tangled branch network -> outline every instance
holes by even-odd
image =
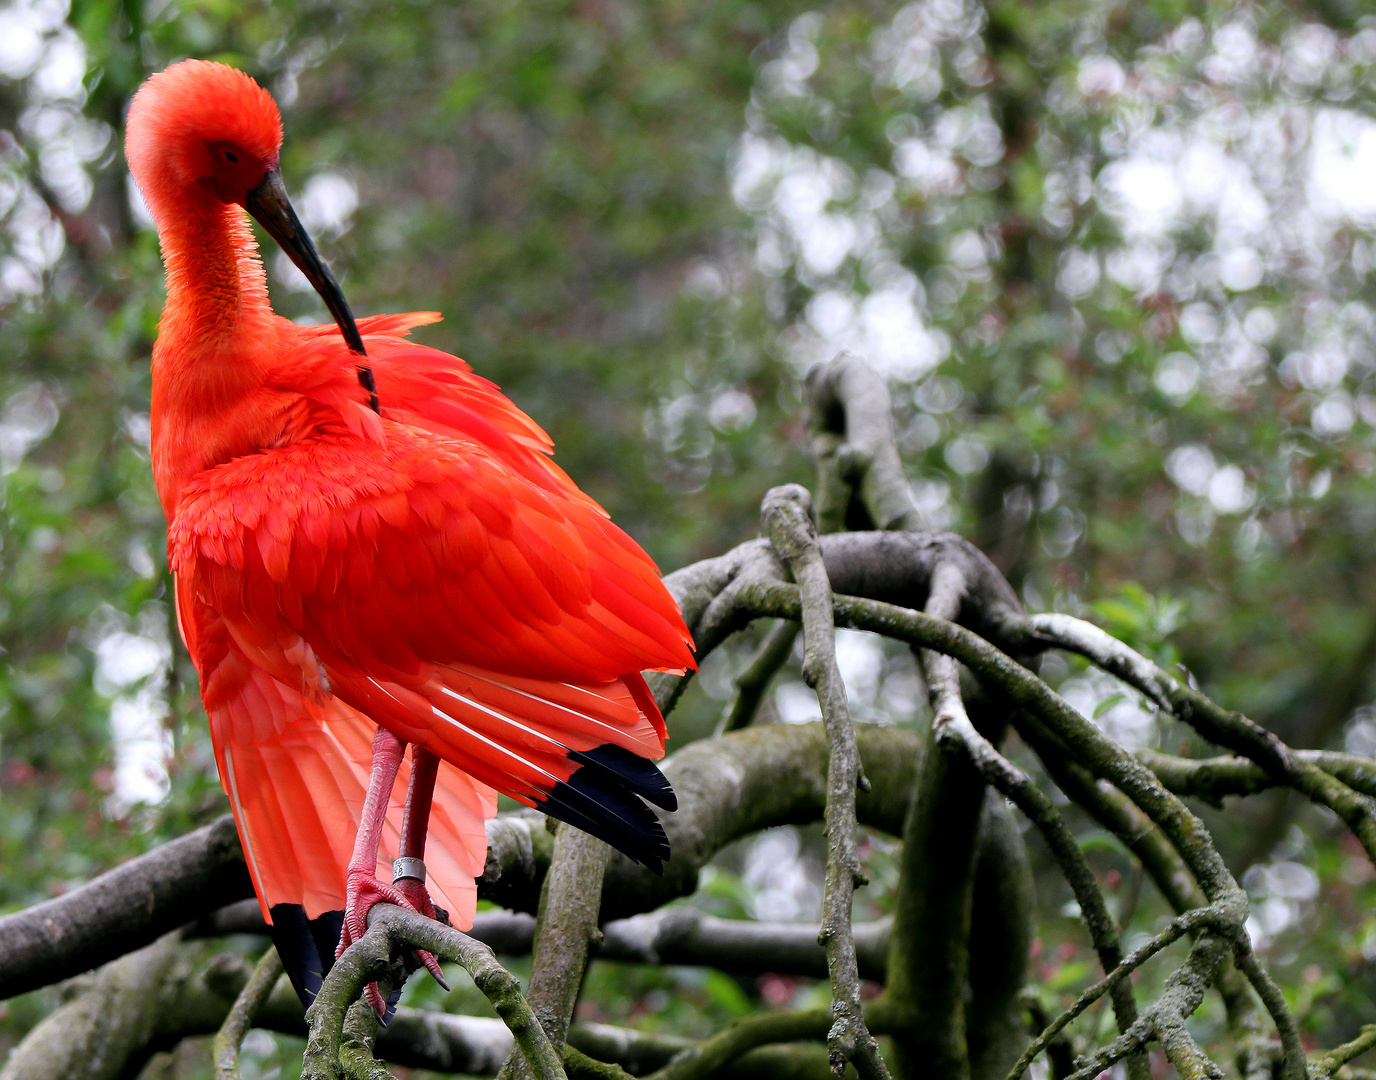
[[[479,894],[506,909],[483,912],[468,935],[385,904],[375,909],[368,933],[342,956],[304,1017],[270,950],[254,970],[235,952],[204,961],[202,939],[262,929],[251,894],[231,823],[222,820],[61,898],[0,920],[0,985],[6,997],[69,978],[67,998],[13,1051],[0,1080],[133,1076],[151,1053],[213,1031],[217,1078],[237,1078],[239,1045],[251,1025],[307,1035],[303,1077],[387,1077],[384,1061],[442,1071],[513,1077],[812,1077],[854,1069],[862,1078],[1018,1079],[1045,1055],[1052,1075],[1087,1080],[1120,1063],[1132,1080],[1146,1080],[1152,1045],[1188,1080],[1225,1075],[1188,1025],[1207,993],[1221,995],[1235,1071],[1250,1079],[1360,1076],[1347,1063],[1376,1045],[1376,1026],[1349,1043],[1307,1058],[1287,1002],[1252,950],[1245,926],[1249,905],[1204,823],[1182,802],[1287,787],[1338,815],[1376,861],[1376,765],[1353,755],[1295,751],[1248,718],[1221,707],[1092,624],[1063,614],[1028,614],[990,560],[958,536],[925,532],[895,445],[887,386],[859,360],[846,354],[812,371],[806,386],[817,499],[796,485],[773,489],[762,501],[763,537],[668,576],[703,658],[758,620],[774,620],[740,674],[717,736],[686,746],[665,763],[681,805],[665,822],[674,854],[661,878],[566,825],[551,833],[535,812],[503,813],[489,823],[489,855]],[[572,1020],[589,959],[708,965],[739,974],[784,973],[827,978],[831,1008],[753,1014],[700,1042]],[[666,903],[694,893],[700,869],[729,842],[776,824],[824,821],[828,851],[821,927],[730,921]],[[1038,677],[1037,657],[1054,648],[1078,655],[1227,753],[1207,760],[1124,750]],[[1034,913],[1028,858],[1015,814],[1031,823],[1072,892],[1102,972],[1056,1016],[1026,986]],[[1013,731],[1059,790],[1119,840],[1177,913],[1160,932],[1125,952],[1108,901],[1057,800],[1002,750]],[[933,719],[925,732],[853,723],[836,661],[836,627],[870,631],[912,647],[927,689]],[[418,948],[464,967],[497,1016],[468,1017],[402,1007],[386,1030],[359,997],[367,984],[404,981]],[[852,894],[864,879],[856,843],[861,825],[902,837],[894,918],[855,926]],[[820,724],[755,724],[759,703],[802,632],[804,680],[817,691]],[[1106,997],[1117,1033],[1075,1055],[1075,1021]],[[1133,976],[1181,940],[1189,944],[1152,999],[1140,1000]],[[656,675],[651,686],[667,714],[685,690],[684,678]],[[532,975],[525,990],[495,955],[532,954]]]

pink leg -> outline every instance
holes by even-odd
[[[379,902],[389,902],[413,910],[414,906],[400,890],[377,879],[376,867],[381,834],[391,796],[406,745],[385,728],[379,727],[373,743],[373,757],[369,783],[354,849],[347,872],[344,926],[336,954],[336,958],[366,933],[368,912]],[[385,1015],[385,1004],[375,984],[369,984],[364,997],[380,1015]]]
[[[404,859],[424,860],[428,824],[439,761],[438,756],[418,745],[412,746],[412,768],[403,817],[399,855]],[[412,876],[404,876],[394,880],[394,885],[407,899],[414,910],[430,918],[437,918],[437,912],[423,880]],[[440,985],[447,991],[449,987],[443,976],[439,963],[432,954],[424,950],[416,950],[417,956]]]
[[[400,855],[408,857],[423,858],[425,849],[429,818],[439,762],[438,756],[418,745],[412,747],[412,770],[403,819]]]

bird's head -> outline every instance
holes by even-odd
[[[364,353],[362,341],[342,291],[319,255],[289,201],[278,169],[282,130],[280,113],[270,94],[245,73],[219,63],[186,59],[149,78],[134,96],[126,122],[126,157],[132,174],[160,230],[197,209],[232,204],[246,208],[281,247],[312,284],[335,319],[346,341],[355,352]]]
[[[245,73],[222,64],[188,59],[150,77],[134,96],[126,123],[126,155],[133,175],[156,219],[173,204],[207,199],[244,205],[249,192],[277,167],[282,136],[280,113],[270,94]]]

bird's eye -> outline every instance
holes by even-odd
[[[223,152],[225,160],[231,163],[238,163],[239,159],[232,151],[224,150]]]

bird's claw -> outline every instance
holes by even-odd
[[[364,990],[364,1000],[374,1011],[379,1019],[385,1019],[387,1006],[377,983],[368,983]]]
[[[372,908],[380,903],[391,903],[425,917],[447,922],[447,917],[442,920],[423,883],[413,878],[405,878],[393,885],[386,884],[374,875],[351,873],[348,878],[344,924],[336,953],[336,960],[366,933],[368,916]],[[415,949],[416,957],[446,993],[450,988],[434,955],[427,950]],[[380,1017],[386,1016],[386,1003],[374,981],[365,988],[364,998]]]
[[[437,921],[448,923],[447,913],[443,913],[434,905],[423,882],[410,877],[401,879],[393,885],[408,901],[407,906],[418,913]],[[444,991],[449,992],[450,987],[444,977],[438,960],[428,950],[416,949],[415,954],[426,969]]]

